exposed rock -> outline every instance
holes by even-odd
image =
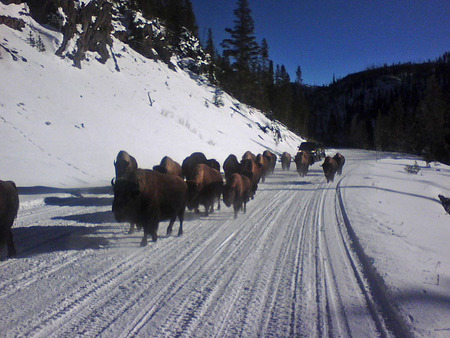
[[[0,15],[0,24],[4,24],[9,27],[16,30],[21,31],[25,26],[25,21],[21,19],[14,18],[7,16]]]

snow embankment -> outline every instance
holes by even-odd
[[[217,88],[209,85],[203,78],[179,69],[172,71],[163,63],[149,60],[136,53],[128,46],[115,39],[111,50],[114,54],[120,71],[116,71],[116,64],[111,57],[105,65],[98,62],[95,53],[90,53],[80,69],[72,66],[72,61],[54,56],[62,40],[62,35],[39,25],[28,14],[27,5],[0,5],[0,10],[4,13],[25,20],[26,26],[21,32],[0,24],[0,42],[2,46],[0,57],[0,78],[7,81],[0,81],[0,132],[2,136],[0,171],[1,178],[14,180],[20,186],[44,185],[62,187],[92,186],[108,184],[114,173],[113,161],[120,150],[124,149],[137,158],[139,165],[144,168],[150,168],[167,155],[180,162],[194,151],[203,151],[208,158],[215,158],[221,163],[231,153],[241,156],[247,149],[257,153],[267,149],[279,154],[285,151],[294,152],[302,139],[277,122],[269,120],[261,112],[241,104],[221,91],[219,95],[223,105],[213,105],[217,98]],[[29,36],[40,37],[46,50],[42,52],[29,44]],[[16,61],[4,49],[13,51]]]

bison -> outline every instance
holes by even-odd
[[[164,174],[174,175],[176,176],[183,177],[182,173],[182,169],[179,163],[178,163],[166,155],[161,161],[159,165],[153,167],[153,170]]]
[[[225,177],[228,181],[228,178],[232,175],[236,173],[240,173],[241,169],[241,165],[239,162],[237,158],[234,154],[230,154],[225,160],[223,164],[223,168],[225,175]]]
[[[337,162],[338,166],[337,169],[337,173],[338,175],[342,175],[342,170],[345,163],[345,157],[339,153],[335,153],[337,154],[332,158]]]
[[[187,205],[190,210],[195,209],[197,212],[200,204],[204,206],[206,215],[214,210],[214,202],[218,200],[218,210],[220,210],[220,198],[222,193],[223,179],[220,172],[204,164],[198,164],[194,169],[192,173],[191,179],[186,181],[188,188],[188,200]]]
[[[292,158],[290,154],[286,152],[282,152],[284,153],[281,156],[282,171],[283,170],[290,170],[291,160]]]
[[[273,153],[268,150],[265,150],[262,155],[268,159],[269,165],[268,174],[272,174],[274,172],[277,160],[277,156]]]
[[[121,178],[127,178],[134,177],[135,173],[138,168],[137,162],[135,158],[127,153],[125,150],[121,150],[118,154],[114,162],[116,177],[116,179]],[[135,224],[132,222],[130,222],[129,234],[134,233],[135,228]]]
[[[265,182],[265,178],[269,175],[270,166],[269,159],[266,157],[260,154],[258,154],[256,158],[256,163],[260,166],[261,170],[261,179],[263,183]]]
[[[234,217],[236,220],[238,211],[243,208],[244,214],[246,211],[246,204],[249,199],[249,195],[251,188],[251,184],[250,179],[246,176],[235,173],[228,178],[225,185],[223,188],[223,200],[226,206],[229,207],[233,204],[234,213]]]
[[[203,163],[214,169],[220,172],[220,163],[215,159],[208,159]]]
[[[144,169],[138,169],[133,177],[113,179],[112,184],[114,192],[114,197],[112,209],[116,220],[119,222],[133,222],[144,229],[144,234],[141,242],[141,246],[146,246],[148,233],[152,236],[152,241],[157,242],[157,233],[159,222],[165,220],[171,220],[167,229],[167,235],[171,234],[173,225],[178,216],[180,224],[178,235],[182,235],[183,231],[182,227],[183,223],[188,191],[187,185],[182,178],[174,175],[170,175],[162,174],[152,170]]]
[[[307,175],[309,169],[310,161],[310,157],[307,151],[299,151],[296,155],[294,159],[294,161],[296,165],[297,171],[301,177],[303,177]]]
[[[329,156],[327,156],[321,166],[322,166],[324,174],[327,180],[327,183],[335,181],[334,180],[334,178],[337,171],[338,165],[338,164],[335,159]]]
[[[259,164],[254,160],[250,158],[247,158],[241,162],[241,174],[246,176],[250,179],[252,186],[250,192],[250,197],[253,199],[256,192],[261,175],[261,165]]]
[[[14,244],[12,231],[11,229],[18,212],[19,206],[19,199],[17,187],[13,181],[0,181],[0,253],[2,252],[5,245],[7,246],[7,257],[14,257],[16,254],[16,249]]]
[[[255,155],[250,151],[246,151],[242,157],[242,158],[241,162],[247,159],[254,159],[252,160],[256,161],[256,155]]]
[[[122,150],[118,153],[115,163],[114,161],[114,163],[116,176],[116,179],[120,177],[126,177],[133,174],[138,168],[137,162],[135,158],[127,153],[126,151]]]
[[[218,161],[214,159],[207,159],[205,155],[203,153],[199,152],[194,152],[183,161],[182,166],[182,173],[183,177],[187,180],[191,180],[192,178],[194,168],[199,164],[205,164],[210,167],[220,172],[220,165]]]
[[[206,157],[203,153],[199,152],[195,152],[190,155],[190,156],[186,157],[182,163],[182,173],[183,177],[187,180],[191,180],[192,179],[192,175],[195,167],[199,164],[205,163],[207,161]]]

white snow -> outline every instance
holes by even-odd
[[[20,212],[13,228],[19,257],[0,262],[0,332],[5,336],[175,336],[231,336],[331,334],[361,336],[374,335],[381,330],[371,317],[367,300],[350,265],[358,261],[354,253],[344,254],[352,246],[338,200],[340,194],[350,223],[367,256],[385,283],[386,294],[414,335],[426,337],[450,337],[450,217],[439,203],[438,193],[450,197],[450,167],[434,162],[428,169],[424,162],[410,156],[352,150],[340,150],[347,158],[343,176],[326,185],[319,163],[314,165],[307,177],[301,179],[292,167],[290,172],[282,172],[280,168],[259,189],[246,214],[233,219],[231,210],[224,207],[206,219],[187,212],[183,237],[164,237],[165,223],[160,226],[161,239],[143,249],[138,247],[140,234],[129,236],[125,224],[116,224],[110,211],[112,198],[108,185],[114,174],[113,162],[119,150],[124,149],[137,158],[140,167],[150,168],[167,155],[179,162],[194,151],[201,151],[222,163],[231,152],[240,157],[247,149],[259,154],[267,148],[278,154],[287,151],[294,155],[302,139],[278,124],[284,138],[278,142],[273,133],[263,133],[259,127],[273,124],[260,112],[223,94],[224,107],[213,106],[214,89],[202,78],[144,58],[115,39],[113,49],[120,69],[118,73],[112,59],[102,66],[92,53],[79,70],[70,61],[53,55],[63,39],[61,35],[43,27],[21,12],[28,12],[24,6],[0,4],[0,13],[26,19],[27,26],[22,33],[0,24],[0,180],[15,180],[20,189]],[[26,42],[31,29],[42,37],[47,50],[41,53]],[[417,160],[421,169],[417,175],[407,173],[404,168]],[[4,47],[14,52],[19,61],[14,61]]]

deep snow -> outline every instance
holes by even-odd
[[[0,4],[0,12],[21,17],[29,24],[22,33],[0,24],[0,43],[20,57],[17,62],[0,46],[0,180],[15,180],[21,190],[21,208],[14,229],[19,253],[18,258],[0,263],[2,311],[0,330],[4,335],[86,335],[98,333],[98,323],[105,319],[103,331],[123,336],[142,333],[220,335],[289,334],[306,332],[310,329],[356,335],[374,331],[373,324],[363,324],[358,328],[350,306],[342,300],[353,296],[342,291],[339,260],[325,254],[333,251],[332,243],[324,246],[324,261],[339,264],[322,272],[334,277],[338,296],[326,296],[332,309],[303,303],[301,297],[313,297],[321,284],[293,267],[307,259],[306,246],[295,246],[289,236],[277,237],[276,228],[286,224],[323,229],[342,229],[342,218],[333,215],[338,210],[334,196],[340,191],[349,220],[367,256],[384,281],[387,295],[413,333],[419,336],[450,336],[450,217],[440,205],[437,194],[450,195],[450,167],[434,162],[429,169],[417,158],[395,154],[341,150],[348,160],[342,180],[326,186],[318,163],[304,180],[296,174],[277,171],[271,180],[261,185],[255,200],[249,203],[249,215],[240,214],[237,222],[232,221],[231,210],[224,209],[210,218],[187,219],[183,238],[166,238],[143,249],[137,248],[139,236],[127,236],[125,225],[116,224],[110,212],[111,195],[108,185],[114,173],[113,161],[118,151],[124,148],[136,157],[141,167],[152,168],[166,154],[180,162],[193,151],[202,151],[222,162],[231,153],[241,156],[246,149],[258,153],[267,148],[279,154],[284,151],[294,154],[301,139],[278,124],[284,138],[280,142],[272,132],[265,133],[257,126],[273,126],[272,122],[259,112],[223,95],[224,107],[217,108],[212,103],[215,90],[202,79],[179,69],[174,72],[161,63],[147,60],[114,39],[113,50],[118,53],[119,73],[111,59],[105,66],[98,63],[93,55],[78,69],[71,66],[71,62],[53,56],[62,36],[39,25],[28,16],[18,14],[23,6]],[[47,51],[42,54],[26,42],[30,28],[42,35]],[[147,307],[142,305],[143,290],[148,290],[156,289],[155,300]],[[168,267],[164,257],[173,247],[180,256]],[[403,169],[417,160],[421,168],[417,175],[409,174]],[[289,313],[304,324],[290,326],[282,319]],[[299,252],[282,257],[281,253],[286,244]],[[323,230],[325,238],[316,235],[319,245],[334,233]],[[78,191],[67,188],[97,187],[105,189]],[[264,236],[250,229],[264,226]],[[319,313],[328,311],[330,325]],[[265,249],[274,254],[268,265]],[[190,275],[195,283],[182,287]],[[178,306],[189,313],[180,313],[169,305]],[[282,262],[288,266],[279,271],[276,263]],[[153,277],[160,267],[166,274]],[[119,301],[130,298],[139,305]],[[284,302],[292,297],[292,309]],[[92,323],[83,322],[89,314]]]

